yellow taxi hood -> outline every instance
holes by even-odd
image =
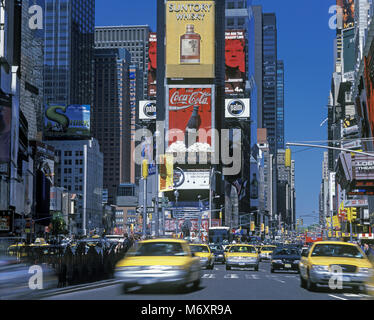
[[[194,252],[195,256],[200,257],[210,257],[211,255],[211,253],[207,252],[195,252],[195,254]]]
[[[317,265],[334,265],[336,264],[341,265],[339,264],[346,265],[353,265],[358,267],[367,268],[372,268],[372,265],[368,259],[349,258],[341,257],[310,257],[309,260],[310,264]]]
[[[252,253],[238,252],[232,253],[228,252],[227,255],[227,257],[258,257],[258,254],[256,253]]]
[[[189,263],[193,259],[188,256],[151,256],[143,256],[141,257],[126,257],[117,263],[116,267],[137,266],[152,266],[156,265],[171,266],[183,266]]]

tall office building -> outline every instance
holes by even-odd
[[[277,36],[276,17],[274,13],[264,13],[263,16],[263,108],[262,112],[263,120],[263,127],[267,129],[269,145],[271,153],[276,153],[277,145]]]
[[[148,46],[150,27],[146,25],[144,26],[101,26],[95,27],[95,47],[99,49],[104,49],[123,48],[129,51],[131,55],[131,63],[137,66],[139,70],[143,75],[142,87],[143,89],[142,96],[138,98],[141,100],[147,98],[148,61]]]
[[[93,93],[92,89],[93,69],[92,65],[94,45],[95,2],[95,0],[46,0],[45,5],[45,52],[44,63],[45,67],[44,84],[44,103],[49,103],[66,105],[75,104],[91,104]]]
[[[22,0],[22,6],[21,49],[21,63],[20,100],[20,108],[27,120],[28,124],[28,136],[29,140],[35,140],[42,137],[43,111],[43,83],[44,43],[44,30],[43,21],[37,21],[38,24],[30,29],[30,20],[32,17],[29,12],[30,7],[37,5],[42,11],[44,8],[44,0]]]
[[[102,214],[103,216],[102,203],[103,173],[103,157],[97,140],[93,138],[89,140],[60,140],[48,141],[48,144],[55,148],[55,153],[58,157],[59,161],[56,165],[56,181],[57,185],[61,185],[65,189],[80,195],[78,203],[78,210],[77,214],[78,218],[75,219],[79,233],[84,234],[97,228],[102,228]]]
[[[95,66],[94,91],[95,92],[93,108],[93,123],[92,128],[93,136],[98,140],[104,155],[104,188],[108,193],[108,203],[114,204],[118,187],[121,183],[130,181],[131,144],[130,143],[130,114],[129,69],[131,58],[130,53],[125,49],[100,49],[96,48],[94,56]]]
[[[130,138],[131,142],[131,156],[135,149],[136,114],[136,108],[138,101],[147,99],[148,94],[148,90],[147,86],[148,82],[148,58],[149,38],[150,28],[146,24],[145,26],[100,26],[95,28],[95,47],[98,49],[107,49],[122,48],[127,50],[131,55],[131,65],[130,76],[133,75],[134,79],[130,79],[130,97],[131,119],[131,134]],[[133,161],[130,161],[130,179],[123,182],[132,183],[136,183],[140,178],[140,171],[139,166],[136,166]]]
[[[277,135],[276,133],[277,141],[277,149],[284,149],[285,141],[284,142],[285,136],[285,128],[284,105],[284,63],[282,60],[278,60],[277,65],[277,106],[276,121],[277,121],[276,125]]]

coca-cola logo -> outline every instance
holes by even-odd
[[[227,107],[228,111],[232,116],[237,117],[241,116],[245,111],[245,104],[240,100],[232,100],[228,105]]]
[[[156,118],[156,103],[154,102],[148,102],[150,103],[146,103],[143,108],[143,111],[146,117],[151,118]]]
[[[171,94],[169,101],[170,105],[170,110],[180,110],[185,109],[191,107],[195,105],[208,105],[209,103],[209,97],[211,97],[211,93],[206,91],[195,91],[189,92],[178,90]]]

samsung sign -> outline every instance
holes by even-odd
[[[156,101],[140,101],[139,104],[139,119],[142,120],[156,120]]]
[[[249,118],[250,116],[250,99],[226,99],[225,102],[225,117],[228,118]]]

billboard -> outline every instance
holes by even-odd
[[[249,118],[250,116],[250,99],[226,99],[225,102],[225,107],[226,105],[225,112],[225,118]]]
[[[149,50],[148,54],[149,58],[148,65],[148,95],[151,99],[156,97],[156,89],[157,85],[156,81],[157,63],[157,34],[155,33],[150,33],[149,36]]]
[[[183,190],[210,190],[210,170],[185,169],[177,168],[174,169],[173,183],[174,181],[174,189]]]
[[[46,138],[74,138],[83,137],[90,138],[90,105],[71,105],[67,106],[55,105],[45,105],[45,111],[44,134]]]
[[[169,137],[169,145],[172,149],[173,144],[178,143],[184,143],[187,149],[192,146],[194,141],[188,141],[188,133],[201,130],[196,137],[196,142],[203,144],[210,148],[212,147],[212,139],[205,134],[212,129],[212,108],[213,86],[176,86],[168,88],[168,97]],[[201,151],[210,151],[208,150],[198,150]]]
[[[10,160],[11,138],[11,123],[12,117],[11,98],[1,97],[0,100],[0,163],[8,163]]]
[[[161,157],[159,175],[159,192],[163,192],[172,191],[173,189],[173,161],[174,159],[172,154],[167,154],[159,156]]]
[[[353,28],[355,24],[354,22],[355,10],[354,0],[337,0],[337,5],[340,9],[340,13],[338,19],[342,20],[341,21],[341,25],[343,29]]]
[[[246,75],[246,61],[245,38],[245,30],[231,30],[225,32],[225,91],[226,95],[235,95],[239,94],[244,93],[245,89]]]
[[[143,101],[139,101],[139,119],[142,120],[156,120],[156,101],[142,100]]]
[[[215,1],[167,1],[166,6],[166,78],[215,78]]]

